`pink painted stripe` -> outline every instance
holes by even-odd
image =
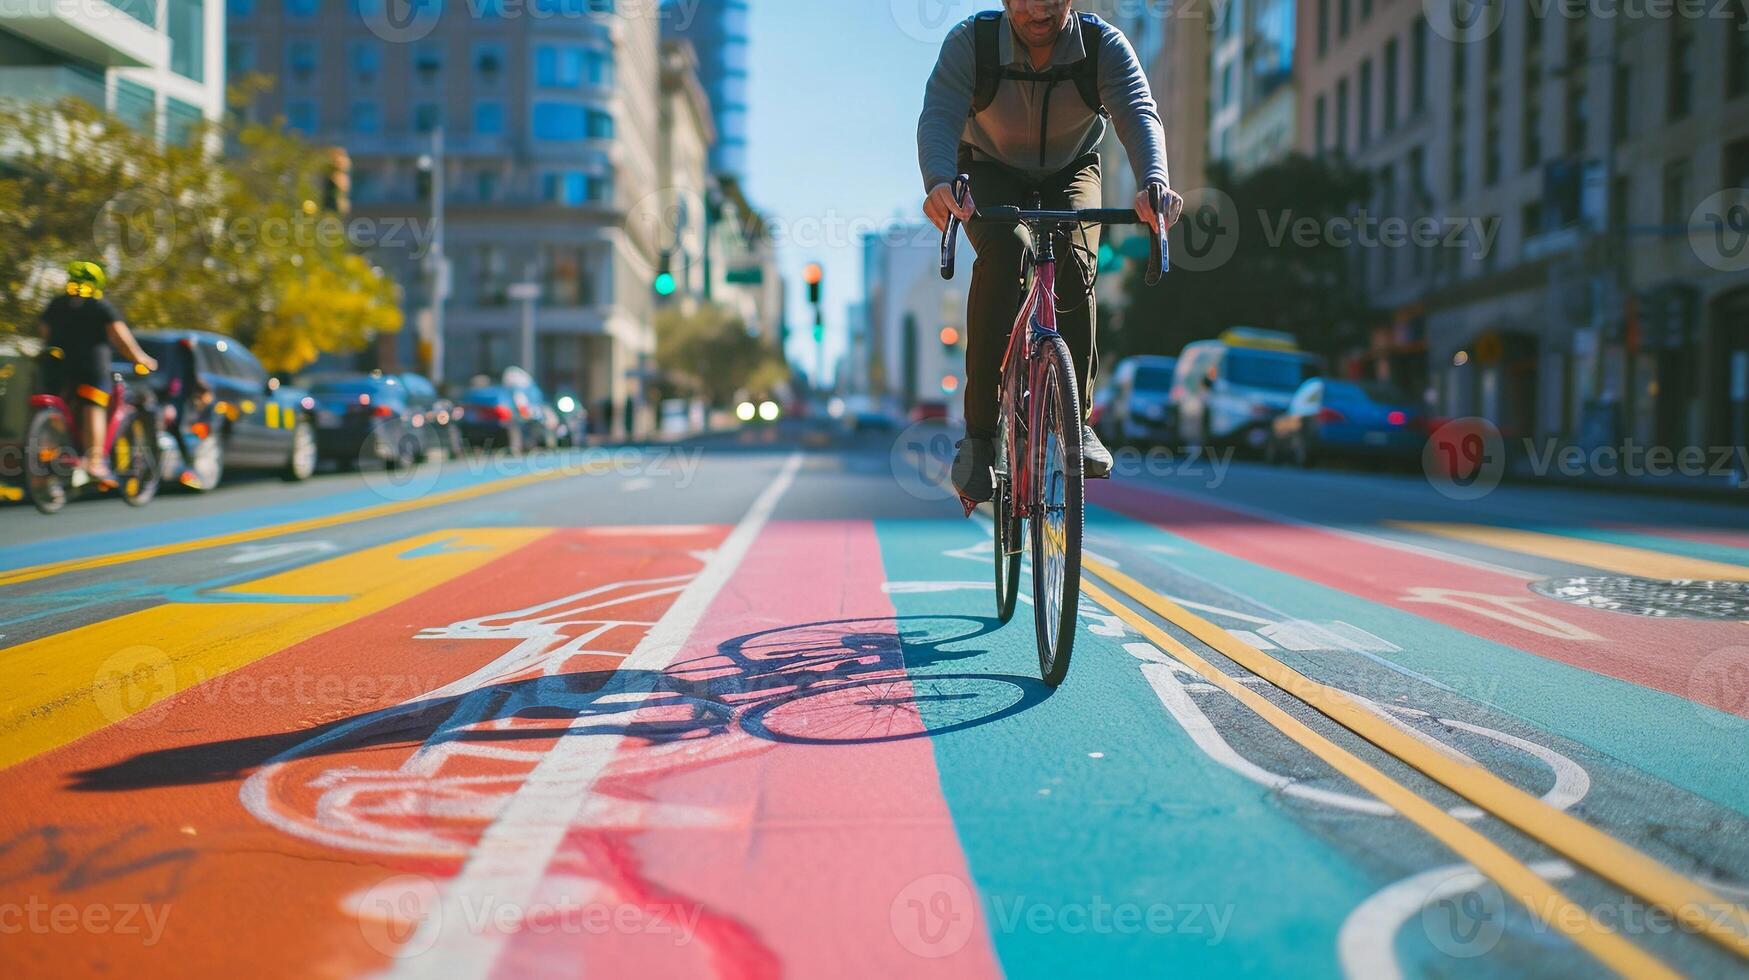
[[[1725,648],[1743,646],[1745,635],[1741,624],[1687,620],[1656,620],[1589,608],[1549,599],[1531,591],[1521,579],[1458,562],[1409,552],[1309,526],[1280,522],[1214,505],[1199,497],[1120,484],[1090,485],[1094,502],[1156,525],[1211,549],[1463,630],[1470,634],[1582,669],[1611,676],[1749,717],[1749,703],[1720,684],[1710,682],[1705,660]]]
[[[629,740],[598,786],[600,812],[590,827],[573,831],[542,887],[553,897],[587,898],[632,907],[624,922],[593,933],[574,928],[518,934],[500,957],[494,976],[718,977],[736,980],[793,977],[994,977],[1001,972],[981,914],[968,943],[940,959],[914,954],[891,923],[918,881],[934,874],[972,881],[946,802],[928,737],[819,745],[760,738],[756,722],[728,721],[674,697],[670,706],[641,711],[637,723],[672,722],[662,736]],[[719,594],[664,680],[664,687],[748,708],[781,699],[800,681],[820,692],[764,716],[771,729],[793,733],[920,735],[915,714],[869,713],[875,701],[904,704],[909,694],[875,529],[869,521],[772,523],[764,529],[729,585]],[[686,937],[673,926],[676,913],[696,918],[696,931]],[[846,675],[877,682],[844,690]],[[658,928],[655,909],[670,920]]]

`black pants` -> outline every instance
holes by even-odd
[[[1030,238],[1024,226],[972,225],[965,228],[976,254],[968,297],[967,322],[967,378],[965,409],[968,437],[990,439],[996,435],[997,394],[1001,362],[1011,328],[1023,298],[1022,257]],[[1093,288],[1100,226],[1090,224],[1073,233],[1060,233],[1052,243],[1057,261],[1057,291],[1058,329],[1070,348],[1075,364],[1083,410],[1087,409],[1097,366],[1096,305]],[[998,205],[1032,208],[1035,193],[1045,209],[1080,209],[1101,207],[1101,174],[1098,154],[1089,154],[1063,170],[1037,182],[995,163],[960,160],[962,171],[971,177],[971,196],[980,208]]]

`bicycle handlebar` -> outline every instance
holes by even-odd
[[[1010,206],[996,206],[974,212],[972,224],[1009,224],[1024,223],[1046,226],[1079,224],[1146,225],[1134,209],[1031,210]],[[1168,243],[1156,224],[1150,239],[1150,260],[1145,272],[1145,280],[1148,286],[1156,285],[1170,266]],[[957,235],[961,221],[950,213],[941,243],[940,273],[943,279],[951,280],[955,275]],[[1150,198],[1157,216],[1165,212],[1164,195],[1158,185],[1149,185]],[[953,190],[956,201],[964,202],[969,186],[969,176],[961,174],[954,181]]]

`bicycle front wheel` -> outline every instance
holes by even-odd
[[[1032,575],[1037,643],[1043,681],[1053,687],[1061,684],[1068,671],[1078,613],[1084,509],[1084,493],[1081,414],[1073,364],[1067,344],[1058,336],[1041,339],[1032,397],[1029,447],[1032,451],[1036,509],[1031,521]]]
[[[113,446],[111,466],[119,481],[124,500],[132,506],[144,506],[153,500],[161,484],[162,473],[157,444],[157,433],[148,417],[142,412],[133,412],[124,422]]]
[[[1012,618],[1017,602],[1024,541],[1020,515],[1017,507],[1012,448],[1015,444],[1016,409],[1013,403],[1013,391],[1019,387],[1005,378],[999,405],[998,435],[995,443],[996,457],[993,469],[995,478],[993,502],[994,521],[993,550],[998,619],[1005,624]]]

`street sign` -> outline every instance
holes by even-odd
[[[540,284],[536,282],[521,282],[510,284],[507,288],[507,295],[509,299],[520,302],[534,301],[539,299],[541,292]]]
[[[730,268],[725,275],[725,281],[732,284],[749,285],[760,285],[764,282],[763,268],[759,266],[738,269]]]

